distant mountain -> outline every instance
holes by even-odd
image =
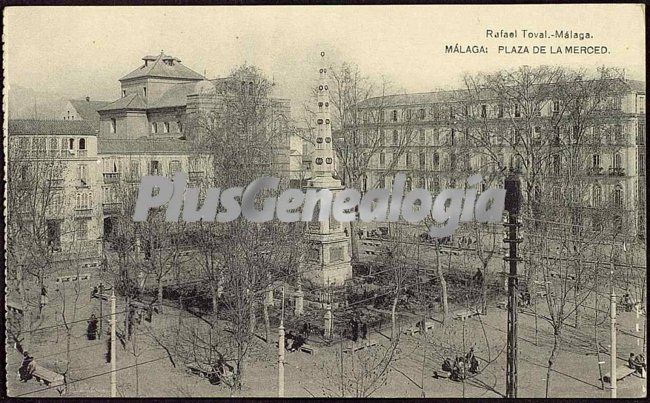
[[[9,85],[8,90],[7,105],[8,115],[9,119],[62,119],[66,103],[68,98],[60,95],[44,92],[40,92],[29,88],[16,85]]]

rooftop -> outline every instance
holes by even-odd
[[[87,121],[93,125],[93,127],[98,128],[99,126],[100,117],[97,111],[102,108],[110,104],[110,101],[92,101],[88,99],[81,100],[71,100],[69,101],[75,109],[77,113],[83,120]]]
[[[190,151],[190,144],[185,140],[170,138],[161,139],[160,137],[146,136],[134,139],[118,139],[98,138],[98,154],[182,154]]]
[[[121,81],[145,77],[155,77],[170,78],[190,80],[201,80],[205,79],[202,75],[181,64],[180,60],[172,56],[164,55],[161,51],[161,54],[157,56],[145,56],[142,60],[145,62],[142,66],[126,75],[119,80]]]
[[[97,130],[90,122],[83,120],[44,120],[24,119],[8,120],[8,131],[9,135],[91,135],[93,136],[97,134]]]
[[[452,102],[461,100],[463,95],[467,93],[467,89],[460,89],[456,90],[450,90],[416,93],[396,94],[370,98],[362,101],[358,104],[361,107],[372,107],[370,108],[415,105],[423,105],[437,103]],[[641,93],[645,93],[645,82],[634,80],[623,80],[626,86],[632,91]],[[488,98],[487,89],[484,93],[480,95]]]
[[[132,93],[121,98],[107,105],[98,111],[124,110],[147,110],[147,104],[140,94],[134,94]]]

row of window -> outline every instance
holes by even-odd
[[[93,205],[93,193],[91,192],[79,192],[76,194],[76,198],[75,209],[81,210],[92,209]]]
[[[170,122],[151,122],[151,134],[157,134],[161,132],[164,133],[171,133],[170,126]],[[117,131],[117,122],[115,118],[110,118],[110,133],[115,134]],[[179,133],[182,133],[183,129],[182,121],[176,121],[177,129]]]
[[[18,137],[18,146],[20,150],[32,150],[36,151],[57,150],[86,150],[86,138],[81,138],[77,139],[73,138],[68,138],[52,137],[48,138],[40,137]]]
[[[152,122],[151,125],[151,133],[156,134],[160,132],[165,133],[170,133],[170,122]],[[176,121],[178,132],[181,133],[182,131],[182,122],[180,121]]]
[[[418,120],[432,120],[455,119],[459,117],[504,118],[530,116],[537,117],[542,116],[544,110],[547,110],[549,115],[557,115],[564,112],[561,101],[555,100],[547,103],[528,107],[517,104],[508,105],[500,104],[495,105],[486,103],[472,106],[459,104],[435,104],[428,108],[407,109],[401,110],[396,109],[388,110],[390,122],[407,121],[412,121],[414,117]],[[609,97],[603,101],[597,109],[606,110],[621,110],[622,97]],[[361,113],[364,124],[372,123],[377,121],[376,111],[364,109]],[[379,110],[378,122],[386,122],[386,110]],[[642,107],[638,108],[639,113],[645,113],[645,102],[641,101]]]
[[[398,129],[391,130],[390,145],[452,145],[452,146],[466,144],[465,140],[469,138],[475,144],[481,146],[488,145],[515,145],[520,144],[524,141],[538,141],[540,145],[544,136],[544,129],[540,126],[533,126],[531,136],[524,136],[521,130],[516,128],[506,130],[507,135],[500,135],[495,132],[488,133],[484,136],[480,133],[475,133],[471,131],[467,133],[452,127],[445,130],[437,127],[429,130],[422,128],[418,129],[416,134],[407,135],[404,131],[401,135]],[[626,138],[622,124],[604,124],[588,130],[583,129],[583,144],[622,144]],[[563,128],[556,126],[548,134],[552,135],[551,142],[555,142],[559,145],[564,138],[569,135],[575,139],[581,136],[580,127]],[[361,133],[357,138],[361,146],[367,145],[373,146],[370,133]],[[382,129],[379,133],[379,146],[389,145],[386,140],[386,131]]]

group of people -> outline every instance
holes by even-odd
[[[306,343],[311,333],[312,328],[310,322],[304,322],[300,332],[296,335],[290,330],[285,337],[285,349],[291,352],[296,351]]]
[[[457,356],[454,361],[453,364],[449,358],[445,358],[442,365],[442,370],[450,373],[449,378],[454,381],[460,381],[466,378],[468,372],[475,374],[478,373],[479,362],[478,361],[474,354],[474,348],[472,347],[465,356]]]
[[[630,353],[630,355],[628,359],[628,364],[629,368],[634,369],[638,373],[642,375],[647,369],[645,358],[642,354],[636,355],[635,357],[634,353]]]
[[[361,336],[361,339],[367,339],[367,323],[364,321],[362,321],[359,314],[355,314],[349,321],[351,334],[351,338],[355,343]]]

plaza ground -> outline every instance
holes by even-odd
[[[441,324],[442,314],[434,313],[435,327],[426,336],[401,334],[397,354],[385,383],[372,397],[500,397],[505,393],[506,343],[506,311],[491,305],[487,314],[470,318],[465,322],[449,319],[445,328]],[[186,372],[184,363],[175,359],[175,368],[164,350],[150,339],[146,332],[162,332],[181,315],[184,320],[191,320],[191,315],[173,308],[165,308],[164,314],[154,314],[151,329],[136,331],[138,362],[133,353],[133,339],[123,347],[117,342],[117,374],[118,396],[133,396],[224,397],[232,395],[230,389],[222,385],[212,385],[205,379]],[[602,390],[594,334],[593,317],[585,312],[578,329],[573,328],[573,318],[569,319],[563,333],[563,342],[552,375],[549,397],[609,397],[608,382]],[[70,368],[67,375],[68,387],[65,397],[101,397],[110,395],[110,364],[105,362],[106,336],[92,342],[86,339],[86,320],[91,312],[99,313],[98,299],[89,299],[89,291],[80,296],[70,339]],[[340,351],[353,343],[349,340],[327,346],[319,336],[313,336],[309,343],[316,347],[315,355],[298,352],[286,353],[285,378],[285,397],[337,396],[340,379],[338,362],[343,354],[344,367],[349,366],[350,355]],[[518,397],[544,397],[547,363],[553,341],[550,325],[543,319],[544,311],[541,303],[538,309],[538,327],[537,346],[535,340],[535,320],[530,308],[525,308],[519,315]],[[274,343],[267,344],[259,338],[254,338],[244,371],[244,387],[234,396],[277,396],[277,349]],[[63,327],[57,326],[34,334],[29,350],[39,364],[60,372],[65,368],[67,338]],[[463,354],[473,345],[480,362],[480,373],[462,382],[433,378],[433,371],[439,371],[443,357]],[[33,380],[23,383],[18,380],[17,372],[21,357],[12,345],[7,345],[8,396],[45,397],[59,397],[57,391]],[[636,316],[634,312],[620,312],[618,318],[618,365],[625,365],[630,352],[637,354],[643,350],[642,332],[636,332]],[[606,312],[600,315],[596,336],[601,348],[602,373],[609,372],[609,323]],[[634,374],[618,382],[618,397],[645,397],[646,380]],[[370,328],[369,339],[377,343],[377,352],[389,347],[390,323],[380,329]],[[400,327],[403,331],[419,320],[419,315],[401,313]],[[54,300],[43,313],[47,317],[60,316]],[[118,300],[117,313],[124,309],[123,301]],[[274,342],[278,332],[275,326],[272,332]],[[263,324],[258,323],[257,332],[263,332]],[[104,301],[104,314],[109,307]],[[645,317],[641,316],[641,331]],[[452,307],[452,312],[462,307]],[[40,327],[48,326],[46,320]]]

